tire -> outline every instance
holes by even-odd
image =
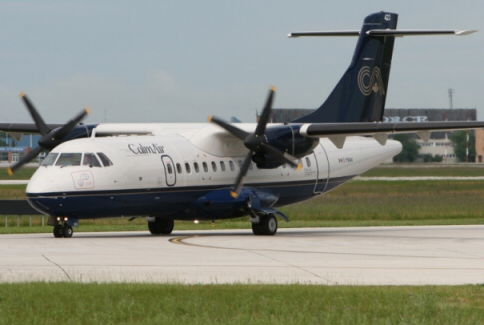
[[[63,236],[66,238],[71,238],[73,234],[73,228],[69,225],[64,225],[63,230]]]
[[[263,232],[261,228],[260,223],[258,224],[252,223],[252,230],[254,235],[263,235]]]
[[[164,234],[165,235],[169,234],[173,231],[174,225],[174,221],[172,220],[163,219],[159,218],[155,218],[155,222],[148,222],[148,227],[151,234],[156,235]]]
[[[148,222],[148,228],[151,234],[156,235],[157,235],[161,234],[161,230],[159,228],[159,224],[156,222]]]
[[[278,227],[278,222],[276,217],[273,213],[268,215],[261,218],[260,226],[262,231],[264,235],[272,236],[276,234]]]
[[[174,220],[168,220],[160,219],[161,221],[161,234],[167,235],[172,233],[172,232],[174,228]]]
[[[64,234],[63,227],[62,225],[55,225],[53,229],[53,233],[55,238],[59,238],[63,237],[63,232]]]

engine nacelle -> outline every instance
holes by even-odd
[[[284,125],[280,125],[268,127],[265,132],[268,144],[283,152],[285,152],[297,158],[301,158],[312,153],[314,149],[319,143],[319,139],[302,136],[299,131],[301,126],[300,124],[286,124]],[[252,158],[259,168],[266,169],[271,169],[279,167],[283,164],[272,156],[266,153],[261,148],[261,151],[256,151]]]

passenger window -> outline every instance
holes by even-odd
[[[208,172],[208,166],[206,162],[204,162],[202,163],[204,171],[207,172]]]
[[[56,166],[63,166],[61,167],[68,166],[80,166],[81,164],[82,153],[62,153],[56,163]]]
[[[109,158],[103,153],[98,152],[97,154],[101,160],[101,161],[104,166],[105,167],[112,166],[113,164]]]
[[[169,174],[172,174],[173,173],[173,169],[171,163],[167,163],[167,170]]]
[[[194,168],[196,173],[199,173],[199,166],[197,162],[194,162]]]
[[[99,161],[93,153],[85,153],[83,158],[83,162],[82,165],[92,167],[101,167],[101,165]]]
[[[52,166],[55,162],[59,154],[57,153],[50,153],[44,160],[42,164],[42,166]]]
[[[191,169],[189,163],[185,163],[185,168],[187,173],[191,173]]]
[[[230,170],[233,171],[234,171],[235,167],[234,169],[234,164],[232,160],[229,161]]]
[[[212,167],[212,169],[215,173],[217,170],[217,168],[216,163],[212,161],[211,163]]]
[[[311,163],[309,157],[306,157],[306,161],[307,167],[311,167]]]
[[[182,168],[180,164],[178,162],[176,165],[178,173],[181,174],[182,172]]]
[[[222,161],[220,161],[221,170],[224,171],[226,171],[225,163]]]

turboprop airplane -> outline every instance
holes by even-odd
[[[278,208],[307,200],[328,192],[399,153],[402,147],[398,141],[388,140],[388,134],[416,132],[427,141],[431,131],[483,128],[484,122],[466,122],[382,123],[395,38],[416,35],[466,35],[475,31],[455,30],[397,30],[397,13],[380,12],[367,16],[360,31],[292,32],[289,37],[314,36],[356,36],[358,40],[350,66],[325,102],[313,113],[286,124],[268,124],[275,88],[271,89],[259,122],[230,124],[216,117],[208,118],[211,123],[189,124],[154,123],[150,124],[103,124],[77,125],[89,113],[87,108],[65,125],[46,124],[25,95],[21,96],[36,124],[0,124],[0,130],[17,133],[38,132],[42,134],[38,147],[8,170],[11,174],[46,148],[51,151],[31,179],[26,190],[27,199],[34,208],[50,216],[49,221],[55,237],[71,237],[80,220],[124,216],[146,216],[151,234],[170,234],[174,227],[174,220],[214,220],[249,216],[254,235],[275,235],[278,228],[278,217],[289,220]]]

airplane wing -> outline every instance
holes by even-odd
[[[40,132],[38,128],[35,123],[0,123],[0,131],[10,133],[36,133],[40,134]],[[52,130],[60,127],[64,125],[62,124],[46,124],[50,131],[51,130]]]
[[[484,128],[484,121],[443,121],[441,122],[402,122],[398,123],[384,122],[364,122],[342,123],[321,123],[303,124],[300,129],[300,134],[307,137],[324,138],[329,138],[338,148],[342,148],[345,140],[347,136],[373,136],[380,144],[384,145],[387,139],[389,134],[406,133],[416,133],[425,141],[429,141],[431,132],[438,131],[468,130]]]

